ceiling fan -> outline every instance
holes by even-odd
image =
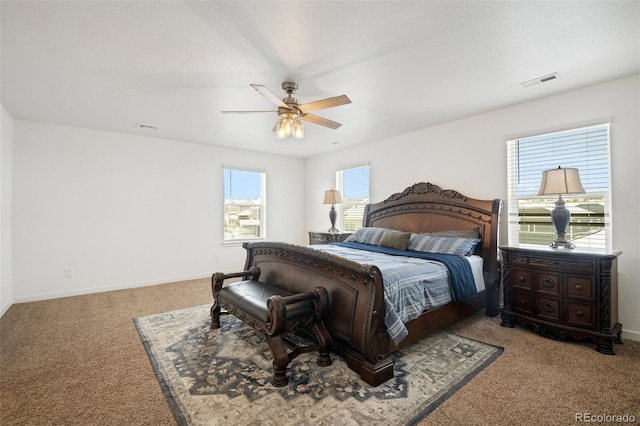
[[[256,84],[250,84],[253,88],[278,107],[277,111],[222,111],[222,113],[234,113],[239,114],[272,112],[277,112],[278,116],[278,121],[274,129],[278,138],[283,139],[289,137],[300,139],[304,138],[304,129],[302,125],[301,120],[327,127],[333,129],[339,128],[342,124],[313,114],[309,114],[309,112],[330,108],[351,103],[351,100],[345,95],[336,96],[304,104],[299,104],[296,98],[291,97],[298,89],[298,84],[294,82],[282,82],[282,90],[288,95],[281,100],[264,85]]]

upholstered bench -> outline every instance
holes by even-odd
[[[330,354],[331,338],[323,323],[327,311],[328,297],[327,290],[319,286],[306,293],[294,294],[258,280],[260,271],[255,267],[250,270],[231,274],[215,273],[212,277],[212,290],[214,303],[211,309],[211,329],[220,328],[220,315],[232,314],[251,327],[264,334],[274,358],[273,364],[274,372],[271,384],[279,388],[288,384],[286,369],[289,363],[300,354],[313,351],[319,351],[318,366],[327,366],[331,364]],[[310,339],[299,339],[291,338],[294,333],[305,333]],[[224,281],[233,278],[241,278],[245,280],[223,285]],[[306,340],[306,344],[299,343]]]

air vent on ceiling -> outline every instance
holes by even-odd
[[[559,77],[558,73],[551,73],[553,74],[546,75],[535,79],[520,83],[520,85],[524,87],[528,87],[542,83],[544,83],[559,78]]]
[[[148,125],[150,124],[139,123],[137,126],[138,129],[149,130],[157,131],[159,128],[158,126]]]

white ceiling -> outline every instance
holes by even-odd
[[[640,1],[555,2],[361,1],[337,2],[315,1],[274,2],[126,1],[1,1],[1,103],[15,119],[32,120],[295,156],[304,158],[408,132],[526,101],[640,72]],[[306,123],[304,140],[278,140],[272,131],[277,114],[223,115],[220,110],[272,110],[270,102],[250,87],[250,83],[264,84],[279,96],[285,97],[279,86],[287,79],[299,83],[298,99],[302,103],[347,93],[353,103],[313,113],[343,123],[337,131]],[[556,72],[561,76],[557,80],[524,89],[519,83]],[[160,127],[158,131],[137,129],[139,122]]]

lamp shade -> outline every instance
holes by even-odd
[[[341,203],[342,201],[341,195],[339,190],[336,190],[333,189],[325,191],[323,204],[332,204]]]
[[[543,171],[540,189],[537,195],[566,194],[579,194],[586,193],[581,183],[578,169],[574,168],[563,168],[559,167],[556,169],[552,169]]]

